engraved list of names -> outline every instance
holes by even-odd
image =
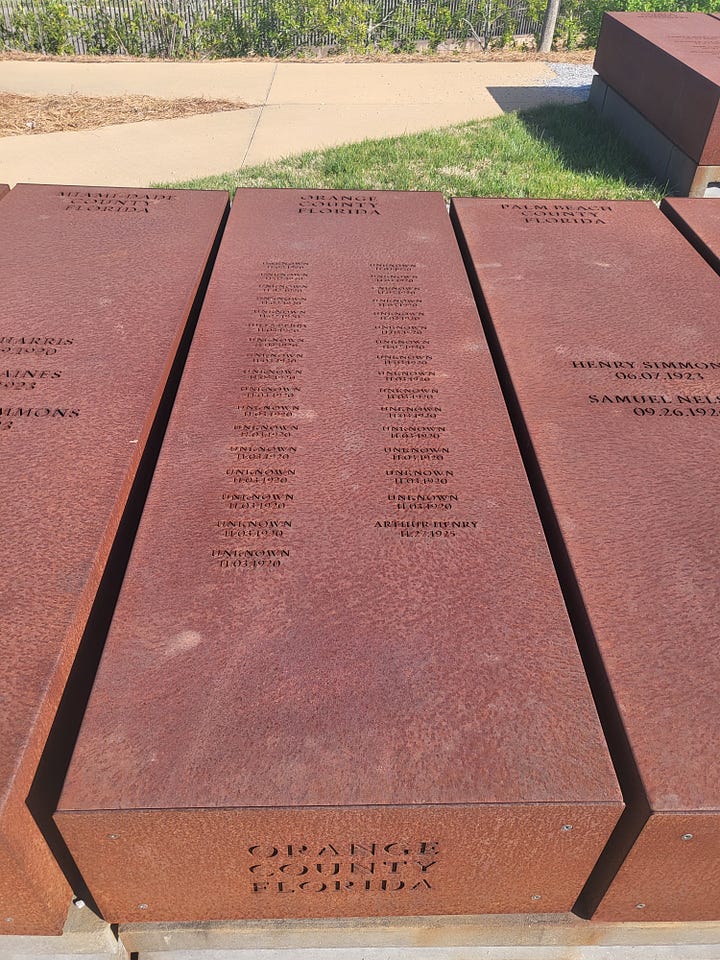
[[[208,887],[185,880],[188,862],[180,840],[191,830],[198,839],[194,873],[230,879],[212,887],[215,917],[362,916],[566,908],[573,898],[549,879],[559,875],[575,892],[598,856],[600,843],[576,825],[570,842],[588,847],[568,865],[556,838],[569,813],[549,813],[544,805],[597,797],[598,772],[573,758],[593,756],[609,779],[611,772],[575,645],[442,195],[354,191],[240,190],[236,196],[191,349],[115,615],[75,762],[102,754],[108,736],[117,744],[91,808],[103,811],[105,833],[118,833],[111,821],[143,811],[143,857],[120,845],[112,847],[113,915],[136,920],[138,902],[166,917],[203,918]],[[510,854],[521,840],[540,852],[520,878]],[[66,829],[83,833],[83,814],[75,814],[71,771],[63,815]],[[116,681],[130,659],[152,699]],[[528,771],[523,783],[502,773],[519,767]],[[564,671],[547,673],[546,659],[563,661]],[[613,821],[617,812],[605,804],[601,816]]]

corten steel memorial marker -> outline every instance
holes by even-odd
[[[55,819],[107,917],[123,921],[553,911],[568,910],[622,810],[620,795],[441,195],[245,190],[237,194],[167,434],[95,688]]]
[[[719,498],[709,495],[720,448],[720,342],[717,323],[720,280],[650,202],[456,200],[451,211],[476,287],[481,286],[485,319],[503,383],[598,701],[629,808],[579,903],[582,912],[591,912],[613,873],[621,866],[596,914],[600,919],[657,921],[718,919],[720,888],[720,771],[718,767],[720,672],[717,663],[720,542]]]
[[[669,179],[685,194],[698,197],[720,190],[720,20],[703,13],[666,13],[604,13],[594,65],[599,75],[593,82],[590,102],[643,152],[658,176]]]
[[[713,268],[716,272],[720,274],[720,200],[705,199],[673,198],[668,197],[662,200],[660,209]]]
[[[147,466],[143,456],[189,316],[227,204],[227,194],[19,185],[1,203],[3,306],[0,322],[0,530],[0,561],[4,573],[0,614],[0,645],[3,667],[0,683],[0,933],[41,934],[61,932],[71,892],[32,816],[49,824],[61,784],[52,782],[68,731],[54,727],[52,749],[40,760],[88,618],[101,616],[93,605],[118,528],[137,473]],[[75,700],[97,638],[87,636],[73,674]],[[131,536],[125,519],[120,531]]]

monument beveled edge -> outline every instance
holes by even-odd
[[[651,202],[460,200],[453,201],[451,213],[473,279],[518,433],[594,688],[628,806],[619,827],[578,903],[580,910],[590,913],[617,871],[595,914],[598,919],[624,921],[717,920],[720,891],[720,775],[716,761],[719,733],[720,671],[717,664],[720,540],[717,498],[710,494],[720,445],[720,346],[716,319],[720,280]]]
[[[4,184],[0,184],[0,199],[1,199],[7,195],[10,191],[10,187],[8,185]]]
[[[661,202],[660,209],[694,247],[716,272],[720,274],[720,200],[712,198],[697,199],[666,197]]]
[[[619,792],[442,197],[423,193],[241,190],[236,195],[56,821],[108,919],[125,922],[568,910],[623,809]]]
[[[720,163],[720,21],[703,13],[676,12],[672,13],[606,12],[603,17],[594,64],[600,77],[674,143],[692,160],[699,164],[712,166]]]
[[[22,184],[15,187],[1,203],[3,308],[0,324],[0,475],[3,493],[0,503],[0,562],[5,573],[0,618],[0,648],[2,652],[0,772],[0,934],[54,934],[62,931],[71,891],[36,823],[41,810],[49,822],[60,787],[56,777],[38,782],[38,767],[115,538],[168,378],[227,205],[227,194]],[[91,638],[75,669],[82,671],[101,638]]]

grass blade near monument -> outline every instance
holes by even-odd
[[[562,197],[580,199],[650,199],[658,201],[668,192],[664,184],[655,181],[640,157],[624,145],[612,128],[595,116],[585,104],[548,106],[410,135],[366,141],[311,152],[222,174],[173,184],[177,187],[234,189],[238,187],[279,187],[343,189],[439,190],[446,196]]]

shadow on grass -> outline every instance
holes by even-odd
[[[568,169],[581,174],[595,174],[623,181],[630,187],[653,187],[664,193],[670,192],[667,183],[657,180],[641,155],[623,140],[616,130],[586,103],[581,104],[547,105],[518,112],[517,116],[530,136],[550,147],[564,166]]]
[[[211,177],[175,185],[198,188],[270,187],[347,190],[439,190],[446,198],[464,196],[515,197],[567,197],[573,199],[661,199],[663,190],[641,158],[583,103],[567,103],[568,89],[552,90],[549,103],[546,89],[530,89],[531,95],[524,101],[534,108],[507,112],[498,117],[475,120],[433,130],[347,144],[285,158]],[[508,103],[517,101],[516,88],[506,88]],[[566,102],[556,102],[560,95]]]

